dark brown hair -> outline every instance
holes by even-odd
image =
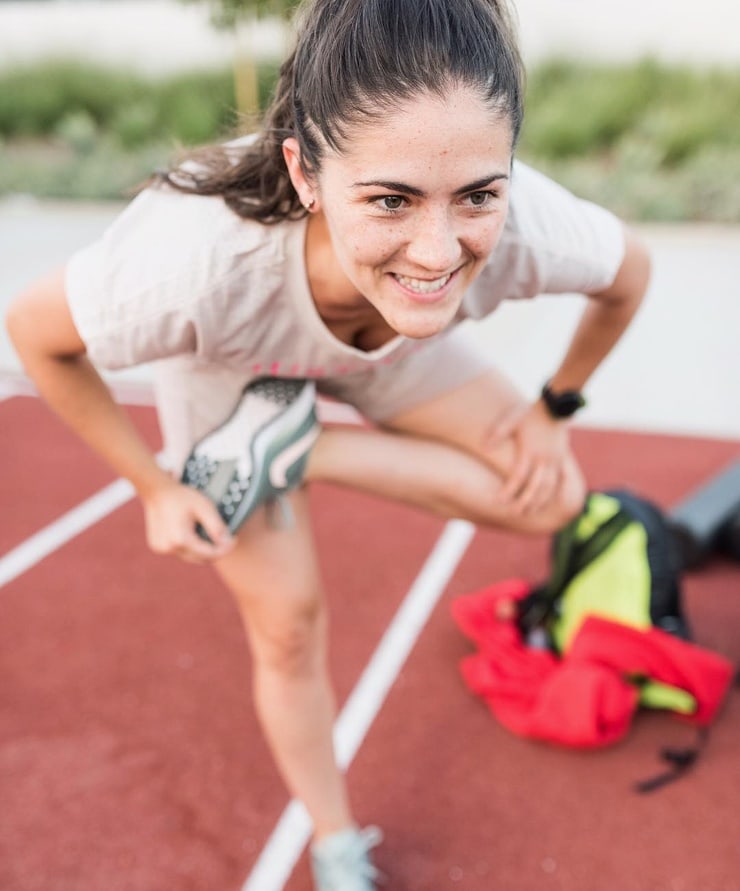
[[[523,69],[506,0],[304,0],[298,12],[296,47],[281,67],[275,94],[259,132],[249,144],[207,147],[193,152],[168,173],[158,174],[158,179],[184,191],[206,195],[220,195],[238,215],[270,224],[305,214],[290,180],[282,154],[282,141],[292,135],[299,142],[305,173],[319,172],[324,145],[340,152],[351,135],[352,125],[380,117],[403,101],[425,92],[443,95],[453,84],[476,88],[495,114],[512,126],[512,149],[517,140],[523,117]]]

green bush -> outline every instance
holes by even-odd
[[[656,144],[667,165],[677,163],[701,150],[708,144],[740,145],[740,71],[708,71],[659,65],[648,60],[629,66],[590,66],[554,61],[534,70],[529,79],[526,114],[522,137],[522,150],[537,156],[552,159],[582,156],[611,149],[622,139],[636,133]]]
[[[550,158],[579,156],[607,148],[634,125],[649,104],[654,90],[655,71],[653,66],[646,63],[631,69],[607,68],[583,68],[563,63],[550,63],[533,72],[529,80],[526,114],[522,137],[522,148]]]
[[[151,79],[106,68],[66,61],[49,61],[41,64],[0,72],[0,134],[8,138],[44,137],[55,134],[61,121],[72,115],[86,114],[100,130],[118,135],[125,146],[131,147],[164,137],[190,143],[216,138],[233,119],[234,95],[230,70],[215,72],[194,72],[162,79]]]
[[[98,129],[95,121],[86,110],[68,112],[57,124],[54,132],[61,140],[81,155],[87,155],[94,149],[98,139]]]
[[[124,149],[133,150],[147,144],[158,130],[157,122],[158,110],[152,102],[144,100],[131,104],[127,104],[119,108],[110,125],[110,131]]]
[[[217,139],[227,132],[235,120],[233,79],[230,71],[216,72],[196,72],[179,75],[153,86],[152,92],[157,102],[159,110],[157,132],[158,136],[171,138],[186,145],[192,145]]]
[[[100,128],[106,127],[122,105],[137,101],[145,94],[147,87],[145,80],[108,69],[69,61],[52,61],[0,72],[0,133],[8,137],[41,136],[53,133],[61,120],[73,113],[86,112]]]
[[[83,155],[60,145],[5,146],[0,171],[0,194],[30,193],[40,198],[94,200],[120,200],[129,197],[136,185],[145,181],[155,169],[165,166],[173,148],[168,145],[148,145],[136,152],[124,151],[114,142],[102,137],[91,151]]]
[[[740,184],[740,70],[704,70],[662,65],[649,60],[626,66],[591,66],[555,61],[536,69],[529,77],[526,114],[519,155],[578,194],[609,207],[628,218],[644,220],[710,220],[740,223]]]

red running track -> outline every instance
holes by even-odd
[[[250,667],[239,616],[212,572],[147,553],[138,505],[130,501],[0,588],[0,891],[239,891],[288,801],[261,739],[249,699]],[[641,713],[626,741],[610,750],[584,754],[520,740],[505,732],[461,683],[456,664],[470,649],[448,616],[452,598],[509,575],[541,577],[547,568],[547,541],[478,531],[348,772],[358,818],[382,825],[387,837],[377,856],[395,891],[740,891],[738,827],[740,705],[732,693],[712,733],[708,751],[693,773],[651,797],[635,797],[630,784],[656,771],[658,748],[692,741],[691,731],[665,715]],[[345,700],[442,530],[443,522],[406,508],[325,486],[314,486],[312,502],[332,614],[332,669],[341,702]],[[0,554],[9,550],[111,481],[111,475],[35,399],[20,397],[0,402],[0,444],[4,457]],[[592,486],[628,485],[668,506],[738,453],[738,443],[576,430],[575,443]],[[699,642],[740,662],[740,570],[719,560],[686,580],[687,607]],[[136,409],[134,417],[155,447],[158,438],[152,410]],[[289,891],[309,891],[305,855],[286,886]]]

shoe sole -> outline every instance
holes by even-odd
[[[249,444],[251,467],[250,484],[232,517],[224,517],[219,508],[219,514],[231,532],[235,533],[256,508],[283,495],[300,484],[311,447],[321,431],[315,409],[316,390],[313,382],[308,380],[294,400],[279,414],[256,431]],[[214,479],[203,488],[198,488],[220,507],[220,500],[207,492]],[[192,455],[216,431],[212,431],[191,450]],[[199,523],[196,528],[199,535],[206,540],[211,540]],[[221,467],[228,471],[226,462],[221,462]],[[219,429],[229,423],[233,414]]]
[[[249,487],[228,525],[232,532],[236,531],[259,505],[283,495],[300,484],[311,446],[318,436],[320,429],[315,410],[315,385],[309,382],[303,389],[298,397],[279,415],[257,431],[250,444],[250,454],[252,469]]]

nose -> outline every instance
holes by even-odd
[[[451,271],[457,264],[462,254],[461,243],[453,221],[445,208],[431,208],[418,217],[406,248],[406,258],[418,268],[433,273],[445,273]]]

